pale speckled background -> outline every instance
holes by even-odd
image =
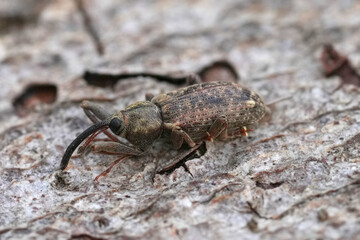
[[[347,55],[356,69],[360,70],[360,2],[355,0],[313,1],[289,0],[264,1],[103,1],[85,0],[84,4],[104,48],[104,55],[99,55],[90,36],[84,27],[81,15],[73,1],[23,1],[0,2],[0,192],[0,239],[66,239],[70,238],[137,239],[360,239],[360,98],[358,87],[348,85],[332,93],[341,81],[336,77],[328,79],[323,77],[319,56],[324,43],[332,43],[338,51]],[[207,143],[207,153],[186,163],[193,177],[181,167],[170,174],[158,175],[151,181],[156,160],[165,160],[176,153],[160,142],[144,157],[126,160],[113,169],[109,175],[98,183],[93,182],[94,177],[106,169],[114,157],[91,154],[72,160],[69,169],[63,174],[56,171],[65,147],[90,124],[78,105],[82,99],[92,99],[115,111],[135,101],[144,99],[145,92],[156,94],[179,87],[149,78],[136,78],[120,81],[112,88],[101,88],[88,85],[80,78],[85,70],[113,73],[145,71],[153,73],[186,75],[191,72],[197,72],[212,62],[224,59],[232,63],[241,77],[239,82],[259,93],[267,103],[280,98],[291,97],[272,106],[272,116],[265,119],[249,137],[227,142]],[[57,86],[58,94],[55,104],[40,105],[24,117],[17,116],[12,105],[13,100],[31,83],[51,83]]]

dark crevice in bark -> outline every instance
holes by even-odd
[[[177,85],[182,85],[186,83],[187,77],[188,76],[178,77],[174,77],[167,75],[156,74],[147,72],[129,73],[112,74],[108,73],[101,73],[89,71],[85,71],[83,78],[89,85],[92,85],[100,87],[112,87],[119,81],[124,79],[140,77],[148,77],[153,78],[159,81],[162,81]]]

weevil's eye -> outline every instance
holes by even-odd
[[[121,122],[118,118],[114,118],[110,121],[109,126],[109,127],[113,133],[118,134],[120,130],[121,126]]]

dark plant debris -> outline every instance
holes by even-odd
[[[317,213],[317,217],[320,222],[322,222],[326,221],[329,217],[328,212],[324,209],[320,209]]]
[[[256,232],[258,229],[258,224],[256,220],[252,218],[247,224],[247,226],[252,232]]]
[[[79,12],[82,17],[84,26],[92,41],[95,47],[97,52],[99,55],[103,55],[104,53],[104,47],[103,43],[102,43],[98,33],[95,28],[92,22],[92,18],[91,17],[86,9],[85,5],[83,0],[76,0],[75,3]]]
[[[351,63],[345,56],[339,54],[334,48],[331,44],[325,44],[320,58],[324,71],[324,75],[327,77],[335,76],[339,76],[342,81],[341,85],[346,84],[352,84],[360,87],[360,75],[356,72]]]
[[[273,189],[278,187],[282,185],[284,182],[282,181],[273,183],[269,182],[271,183],[266,183],[258,181],[256,181],[256,186],[261,188],[265,190],[269,189]]]

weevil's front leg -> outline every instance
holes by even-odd
[[[80,106],[82,107],[85,113],[88,117],[93,123],[96,123],[102,120],[104,120],[110,116],[112,115],[105,109],[101,106],[86,100],[82,102]]]
[[[220,140],[223,140],[227,138],[227,125],[228,127],[227,119],[224,117],[219,117],[221,118],[217,118],[213,124],[211,125],[210,129],[206,132],[207,136],[205,136],[205,139],[209,141],[214,141],[212,140],[218,137],[219,137]]]
[[[110,117],[111,115],[108,111],[101,106],[86,100],[81,103],[81,107],[82,107],[87,117],[95,124]],[[98,133],[96,135],[94,134],[83,144],[79,148],[77,152],[78,155],[81,155],[85,150],[89,143],[95,138]],[[116,142],[120,141],[115,137],[108,131],[105,128],[102,132],[106,135],[112,140]]]
[[[164,126],[166,129],[171,130],[171,138],[172,144],[174,149],[179,149],[182,145],[184,140],[190,147],[194,147],[196,144],[186,132],[181,129],[181,127],[173,125],[174,124],[169,123],[165,123]]]

